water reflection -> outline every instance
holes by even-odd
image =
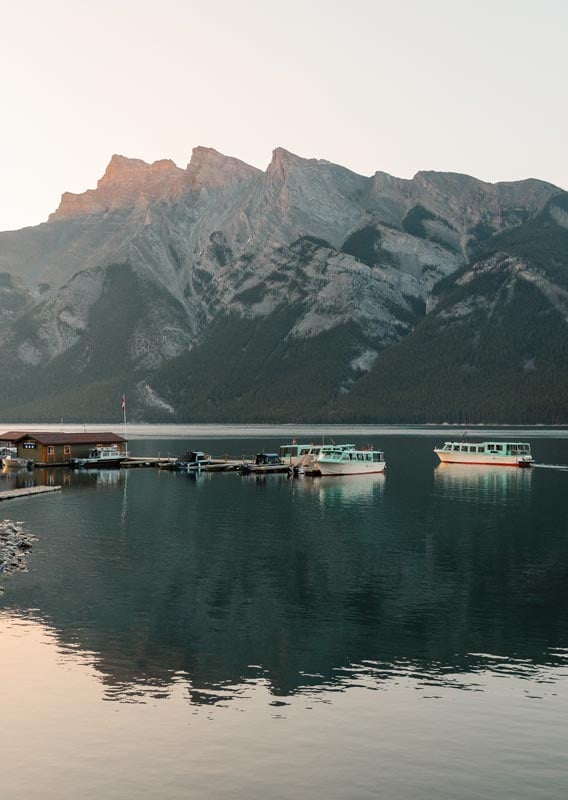
[[[385,479],[385,474],[372,474],[359,476],[345,476],[299,477],[295,479],[295,491],[304,492],[317,496],[322,506],[338,504],[344,507],[358,504],[369,505],[384,493]]]
[[[133,701],[185,684],[192,703],[219,703],[246,690],[248,683],[262,681],[275,697],[339,691],[370,681],[375,684],[412,678],[426,685],[476,687],[484,673],[511,673],[534,681],[539,672],[565,663],[560,653],[568,626],[565,586],[568,579],[568,549],[565,506],[558,499],[564,474],[532,476],[531,471],[461,465],[442,465],[433,471],[431,447],[426,443],[422,461],[415,447],[402,443],[394,449],[388,474],[292,480],[288,475],[179,474],[154,470],[69,472],[69,491],[25,506],[29,527],[41,540],[32,553],[29,573],[10,581],[0,602],[14,613],[28,615],[53,628],[63,651],[88,653],[110,699]],[[65,480],[64,474],[53,472],[53,481]]]
[[[485,465],[447,464],[441,463],[434,470],[436,488],[455,500],[488,504],[505,504],[513,500],[528,501],[532,478],[532,469],[512,467]]]

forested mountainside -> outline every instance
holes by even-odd
[[[120,395],[128,394],[129,418],[148,421],[311,421],[568,423],[568,194],[538,179],[491,185],[462,174],[421,172],[408,181],[379,172],[368,178],[323,160],[303,159],[278,148],[265,172],[200,146],[184,171],[168,160],[149,164],[115,155],[96,188],[79,195],[65,194],[57,210],[44,225],[0,234],[0,363],[3,375],[0,414],[9,420],[109,421],[120,417]]]

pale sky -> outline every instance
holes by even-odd
[[[0,0],[0,55],[1,93],[0,136],[0,231],[41,223],[57,206],[63,191],[81,192],[96,185],[113,153],[151,161],[168,157],[184,168],[195,145],[209,146],[264,169],[277,145],[303,156],[327,159],[369,176],[379,169],[405,178],[422,169],[464,172],[489,181],[538,177],[568,189],[568,131],[566,47],[568,4],[560,0],[466,0],[392,0],[289,0],[280,3],[269,0],[96,0]]]

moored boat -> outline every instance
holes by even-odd
[[[348,449],[336,448],[322,451],[316,460],[322,476],[345,475],[358,475],[384,472],[386,465],[383,451],[371,449],[363,450],[352,447]]]
[[[210,456],[205,454],[203,451],[188,451],[173,463],[173,468],[175,471],[192,472],[196,472],[202,470],[211,463]]]
[[[433,448],[441,462],[446,463],[479,464],[485,464],[501,466],[531,467],[533,460],[530,444],[522,442],[452,442],[448,441],[441,447]]]
[[[118,468],[126,459],[128,454],[120,449],[117,445],[111,445],[105,446],[100,445],[91,449],[87,457],[70,459],[69,464],[71,468]]]
[[[295,440],[291,443],[280,446],[279,451],[279,456],[283,463],[287,464],[291,467],[295,467],[300,464],[305,467],[311,466],[315,465],[315,461],[322,451],[349,449],[355,448],[355,444],[316,444],[312,443],[308,444],[297,444]]]
[[[277,453],[257,453],[254,462],[250,463],[249,462],[243,463],[240,469],[241,474],[258,473],[275,473],[288,472],[289,466],[285,464]]]

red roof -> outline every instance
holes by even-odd
[[[9,441],[14,443],[18,443],[24,439],[32,439],[44,445],[83,444],[102,444],[121,443],[126,441],[123,437],[111,432],[89,432],[77,433],[30,431],[26,432],[22,431],[8,431],[0,435],[0,441]]]

